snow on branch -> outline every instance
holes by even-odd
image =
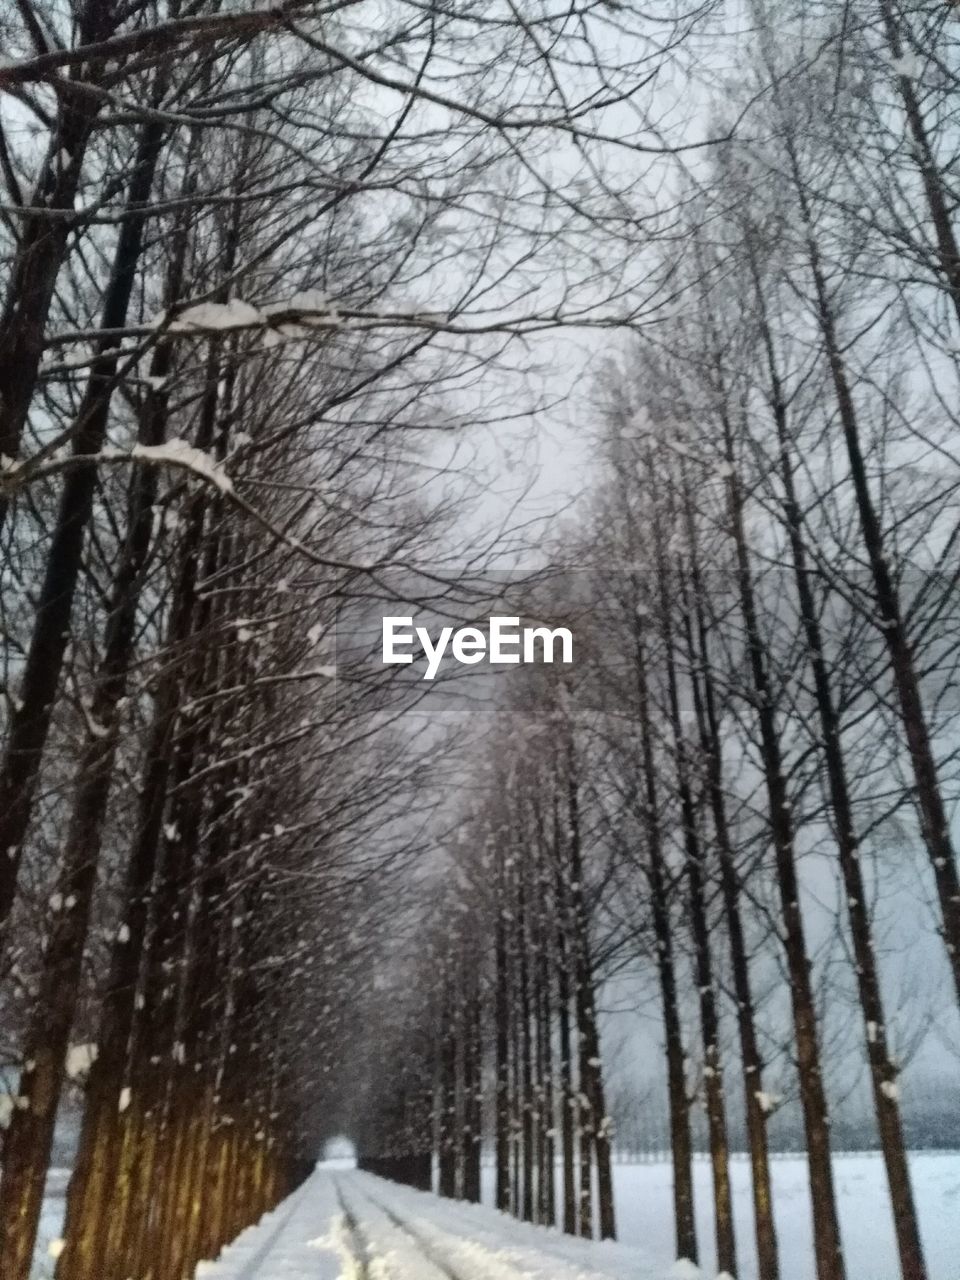
[[[28,58],[7,58],[0,61],[0,90],[50,78],[62,69],[98,60],[120,59],[141,51],[172,50],[188,41],[193,44],[255,36],[264,30],[288,28],[292,18],[298,16],[315,18],[331,14],[355,4],[359,0],[334,0],[329,4],[317,4],[315,0],[291,0],[291,2],[267,8],[217,14],[193,15],[110,36],[100,41],[71,48],[55,48]]]
[[[222,465],[210,455],[180,438],[175,438],[161,445],[151,446],[136,444],[130,449],[107,447],[97,453],[87,454],[60,453],[43,461],[16,460],[0,455],[0,493],[8,493],[41,479],[78,466],[131,463],[169,465],[186,471],[216,488],[274,539],[321,568],[366,573],[385,567],[383,562],[357,563],[321,555],[278,526],[234,489],[232,480]],[[317,668],[315,674],[329,677],[334,670]]]
[[[201,301],[171,314],[158,315],[153,322],[153,328],[176,334],[206,334],[224,331],[264,331],[267,337],[303,338],[316,329],[389,327],[442,327],[449,322],[448,313],[409,312],[389,313],[377,310],[342,309],[316,289],[295,293],[290,299],[267,303],[258,308],[243,300],[235,298],[225,302]]]
[[[224,493],[233,494],[233,484],[222,465],[208,454],[179,438],[175,438],[164,444],[155,446],[135,445],[130,452],[130,457],[158,463],[166,463],[183,468],[202,478]]]
[[[424,330],[469,337],[499,334],[525,336],[562,329],[645,330],[651,321],[640,313],[603,314],[585,310],[567,314],[559,309],[509,315],[484,321],[463,319],[455,312],[346,308],[329,302],[323,307],[301,305],[296,296],[288,301],[268,303],[258,308],[238,298],[226,303],[199,302],[173,314],[160,314],[147,324],[111,329],[66,331],[47,337],[45,347],[56,348],[100,338],[206,337],[225,332],[262,332],[265,346],[286,339],[306,339],[332,329],[353,330],[397,329]]]

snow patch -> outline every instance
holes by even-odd
[[[263,318],[257,309],[239,299],[235,299],[225,303],[208,302],[196,304],[179,313],[169,326],[172,331],[207,330],[224,330],[249,327],[261,323]]]
[[[180,438],[174,438],[165,444],[155,446],[135,445],[131,452],[132,457],[161,463],[165,462],[186,468],[211,483],[223,493],[233,493],[233,484],[223,467],[211,456]]]
[[[65,1065],[66,1074],[70,1080],[77,1081],[83,1079],[90,1071],[98,1055],[98,1046],[93,1043],[83,1043],[70,1046],[68,1050]]]

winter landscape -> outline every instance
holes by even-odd
[[[960,1280],[960,9],[938,0],[0,0],[0,1280]]]

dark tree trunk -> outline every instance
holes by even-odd
[[[552,933],[549,915],[550,887],[545,864],[546,852],[542,810],[536,803],[537,837],[534,866],[535,908],[534,1016],[536,1025],[537,1131],[537,1223],[554,1225],[556,1212],[554,1169],[555,1148],[553,1070],[551,971],[550,961]]]
[[[860,862],[860,852],[843,751],[840,720],[834,699],[808,565],[801,510],[796,495],[786,406],[760,284],[751,256],[770,384],[771,402],[779,450],[780,475],[783,486],[783,516],[788,534],[800,613],[815,690],[829,792],[855,962],[855,969],[866,1034],[866,1048],[879,1132],[889,1186],[902,1274],[908,1280],[925,1280],[926,1272],[904,1141],[896,1083],[898,1071],[889,1054],[880,981]]]
[[[888,652],[914,776],[921,831],[928,853],[941,911],[941,926],[956,993],[960,1002],[960,877],[922,698],[918,673],[901,606],[898,589],[887,557],[882,527],[871,490],[861,442],[859,424],[814,229],[813,218],[792,139],[788,135],[786,143],[798,203],[807,233],[807,249],[817,304],[817,316],[837,404],[857,507],[862,539],[872,577],[880,627]],[[956,244],[952,245],[952,288],[957,276]]]
[[[128,1047],[133,1028],[138,977],[146,939],[150,890],[154,879],[161,834],[174,719],[178,699],[179,675],[177,664],[171,663],[163,676],[155,700],[153,727],[148,742],[142,778],[137,833],[127,866],[122,927],[114,943],[97,1036],[98,1054],[88,1079],[77,1157],[68,1189],[64,1238],[67,1244],[57,1263],[57,1280],[84,1280],[102,1249],[101,1230],[106,1221],[111,1189],[118,1157],[117,1099],[126,1068]],[[195,537],[187,536],[166,643],[167,651],[178,651],[186,639],[192,610],[196,564]]]
[[[509,1049],[510,1022],[509,1005],[509,979],[505,913],[507,909],[505,893],[506,886],[501,854],[498,868],[495,939],[495,1006],[494,1011],[495,1033],[495,1150],[496,1172],[495,1204],[500,1211],[509,1212],[511,1204],[510,1179],[510,1116]]]
[[[132,482],[126,543],[112,590],[103,656],[96,678],[86,740],[81,755],[76,796],[63,855],[54,906],[39,987],[24,1045],[25,1059],[35,1064],[19,1087],[29,1104],[14,1113],[4,1143],[3,1179],[0,1188],[0,1270],[12,1280],[27,1276],[33,1251],[71,1027],[76,1008],[98,860],[119,729],[117,707],[123,695],[133,649],[139,578],[150,545],[155,476],[140,474]],[[23,686],[24,697],[34,699],[34,716],[12,726],[5,762],[15,766],[0,779],[0,793],[13,797],[13,808],[0,823],[10,849],[21,849],[65,644],[74,587],[79,573],[83,528],[90,513],[94,482],[93,467],[68,476]],[[142,219],[135,214],[148,197],[163,135],[157,125],[144,129],[104,313],[104,327],[122,327],[140,253]],[[78,438],[89,445],[84,409],[96,419],[92,429],[102,438],[109,406],[109,390],[87,390]],[[19,857],[7,857],[0,886],[0,920],[5,919],[12,905]],[[35,748],[35,757],[24,775],[20,726]],[[113,378],[115,355],[90,380],[97,388],[99,375]],[[52,674],[37,668],[47,658],[55,663]],[[79,494],[73,483],[80,474],[88,478]],[[49,630],[59,624],[65,629],[55,638]]]
[[[606,1115],[599,1034],[596,1015],[593,965],[588,927],[581,842],[579,797],[574,749],[570,742],[567,757],[569,855],[572,941],[573,945],[581,1093],[587,1100],[586,1114],[581,1120],[581,1144],[596,1154],[599,1225],[601,1239],[614,1239],[616,1235],[613,1196],[609,1123]],[[592,1234],[592,1214],[585,1219],[581,1216],[581,1234]],[[582,1159],[582,1175],[590,1178],[590,1163]],[[581,1184],[581,1205],[585,1204],[584,1189]]]
[[[530,995],[528,913],[525,868],[522,864],[517,875],[517,912],[516,943],[519,986],[518,997],[520,1068],[519,1093],[520,1115],[520,1138],[522,1146],[522,1193],[518,1212],[524,1221],[532,1222],[534,1218],[534,1139],[531,1022],[532,1013]]]
[[[440,1195],[449,1198],[457,1198],[457,1173],[458,1139],[456,1081],[457,1065],[457,1043],[453,1003],[455,999],[452,984],[446,993],[440,1046],[438,1098],[439,1114],[438,1137],[438,1189]]]
[[[681,721],[675,644],[671,615],[673,587],[659,532],[659,521],[654,520],[655,555],[658,581],[660,626],[667,680],[668,709],[683,833],[688,907],[693,944],[703,1049],[703,1073],[713,1181],[717,1256],[717,1271],[734,1277],[737,1269],[726,1117],[719,1032],[706,901],[704,859],[696,817],[685,741]],[[652,460],[648,458],[648,469],[652,475]]]
[[[567,1234],[576,1235],[578,1226],[575,1162],[576,1099],[573,1082],[572,1037],[570,1015],[570,973],[566,932],[564,923],[565,911],[562,905],[566,900],[559,864],[557,870],[557,960],[556,964],[558,991],[559,1072],[561,1119],[563,1210],[563,1229]]]
[[[801,1099],[806,1134],[814,1224],[814,1242],[818,1280],[842,1280],[845,1274],[833,1181],[828,1112],[820,1065],[819,1037],[795,863],[793,823],[775,718],[774,695],[767,672],[767,654],[759,630],[743,515],[743,499],[736,475],[732,432],[726,414],[722,420],[725,456],[730,474],[727,479],[728,508],[737,561],[737,577],[760,735],[760,749],[767,794],[792,1006]]]
[[[478,975],[470,974],[466,978],[469,992],[464,1011],[464,1117],[462,1155],[463,1183],[462,1198],[473,1203],[481,1203],[482,1105],[482,1076],[483,1054],[482,1013]]]
[[[79,188],[87,146],[104,99],[84,86],[97,74],[100,64],[93,60],[86,66],[86,77],[74,85],[69,77],[59,77],[56,114],[43,166],[27,205],[38,212],[23,217],[0,322],[0,455],[13,459],[19,455],[22,434],[35,389],[44,348],[45,328],[59,270],[65,258],[72,227],[70,218],[48,216],[49,209],[73,209]],[[105,0],[87,0],[78,16],[76,37],[78,45],[96,43],[110,34],[114,23],[114,7]],[[6,503],[0,498],[0,527],[6,517]]]
[[[688,613],[688,639],[694,673],[699,667],[700,679],[692,678],[692,691],[701,749],[704,758],[720,873],[721,892],[731,956],[731,969],[743,1070],[745,1116],[749,1149],[759,1280],[779,1280],[778,1249],[772,1202],[772,1191],[765,1108],[763,1104],[763,1064],[759,1049],[748,955],[740,909],[740,882],[726,815],[720,730],[702,601],[702,584],[695,555],[693,573],[694,607],[698,618],[695,633]],[[697,545],[691,531],[691,547]]]
[[[16,708],[12,713],[0,773],[0,846],[8,853],[0,862],[0,944],[14,900],[23,844],[29,821],[70,629],[73,599],[80,573],[86,529],[91,517],[97,472],[96,462],[82,460],[100,451],[105,435],[118,364],[119,338],[113,333],[101,338],[74,427],[73,454],[79,461],[66,473]],[[151,121],[141,132],[128,196],[127,209],[118,240],[100,324],[104,330],[115,331],[124,327],[142,248],[144,216],[164,138],[164,125]]]
[[[923,183],[936,243],[937,265],[945,283],[957,318],[960,323],[960,254],[951,216],[951,207],[955,204],[946,187],[931,144],[914,81],[908,74],[899,74],[897,80]],[[896,63],[904,57],[904,45],[890,0],[879,0],[885,37],[892,58]]]
[[[635,630],[635,653],[642,760],[645,823],[648,861],[647,869],[657,968],[661,993],[667,1072],[671,1143],[674,1174],[674,1209],[677,1257],[696,1263],[698,1259],[693,1190],[692,1147],[682,1031],[677,994],[666,872],[662,850],[656,770],[650,714],[646,654],[643,634],[639,620]]]

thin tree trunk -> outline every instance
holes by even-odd
[[[73,456],[80,460],[65,477],[18,699],[10,720],[8,736],[0,769],[0,846],[8,855],[0,860],[0,946],[14,901],[24,839],[30,819],[70,629],[73,600],[80,573],[86,531],[92,512],[97,472],[96,462],[82,460],[98,453],[104,440],[117,369],[120,340],[115,331],[123,329],[142,250],[145,207],[150,195],[166,127],[152,120],[141,132],[131,180],[125,217],[119,234],[111,277],[106,293],[100,326],[109,333],[101,338],[74,427]]]
[[[15,459],[19,454],[22,434],[37,383],[48,315],[59,271],[65,258],[72,228],[69,217],[51,217],[48,211],[73,209],[80,183],[87,146],[104,98],[88,89],[86,80],[75,83],[65,76],[58,78],[56,115],[43,165],[27,205],[34,213],[27,214],[21,222],[16,254],[10,272],[0,326],[0,456]],[[101,0],[87,0],[77,17],[77,45],[95,44],[107,37],[114,28],[115,8]],[[93,78],[100,64],[94,60],[87,64],[87,74]],[[4,521],[8,504],[0,497],[0,528]]]
[[[549,921],[541,915],[540,946],[538,960],[538,986],[541,1000],[539,1012],[541,1044],[541,1131],[543,1135],[543,1147],[541,1159],[539,1221],[553,1227],[556,1223],[556,1187],[555,1183],[556,1127],[553,1056],[553,1012],[550,953]],[[547,903],[549,890],[541,867],[541,903]]]
[[[482,1012],[478,978],[475,973],[467,976],[468,996],[464,1011],[464,1116],[462,1160],[463,1176],[463,1198],[469,1202],[481,1203],[482,1103],[482,1071],[483,1055]]]
[[[931,145],[913,78],[901,72],[897,80],[922,179],[935,237],[938,267],[947,287],[956,316],[960,323],[960,254],[951,216],[951,207],[954,203],[946,188]],[[879,0],[885,38],[893,61],[898,62],[904,57],[904,46],[890,0]]]
[[[716,1007],[704,881],[704,857],[697,826],[687,758],[687,749],[682,730],[673,628],[670,613],[672,606],[671,582],[659,532],[659,521],[654,518],[655,555],[659,593],[659,613],[667,680],[668,706],[684,842],[686,875],[704,1058],[703,1073],[713,1181],[718,1271],[733,1277],[737,1270],[725,1103],[719,1039],[719,1020]],[[652,476],[652,461],[648,456],[648,470]]]
[[[674,1176],[674,1209],[677,1257],[697,1263],[698,1255],[694,1207],[691,1134],[685,1070],[685,1056],[677,996],[671,926],[661,836],[644,639],[639,618],[634,633],[644,794],[644,819],[646,831],[650,900],[657,968],[661,992],[667,1071],[671,1142]]]
[[[814,1243],[818,1280],[845,1280],[831,1159],[828,1112],[820,1065],[819,1039],[810,970],[799,897],[794,848],[793,823],[775,719],[773,693],[768,676],[766,650],[759,631],[743,516],[741,489],[734,469],[735,459],[729,419],[724,412],[722,423],[727,476],[728,510],[737,559],[737,576],[761,741],[761,755],[768,800],[793,1015],[801,1100],[806,1134],[814,1224]]]
[[[740,909],[740,884],[726,814],[720,729],[702,605],[702,583],[695,555],[693,571],[693,585],[697,627],[700,678],[692,677],[692,693],[702,752],[705,762],[720,874],[721,891],[731,955],[731,970],[743,1069],[744,1105],[751,1169],[751,1180],[759,1280],[779,1280],[778,1249],[772,1202],[772,1190],[763,1086],[763,1064],[759,1049],[748,955]],[[691,619],[687,614],[688,640],[692,656],[695,651]],[[690,546],[697,545],[691,531]]]
[[[855,970],[865,1027],[866,1047],[879,1132],[891,1199],[903,1280],[925,1280],[926,1270],[911,1184],[898,1101],[897,1070],[889,1055],[880,981],[860,864],[860,851],[842,747],[840,718],[835,705],[808,567],[801,510],[796,496],[785,400],[755,264],[751,255],[771,390],[771,406],[777,433],[780,473],[784,491],[783,514],[789,540],[800,613],[815,690],[834,825],[855,960]]]
[[[160,682],[142,777],[137,834],[127,867],[122,926],[112,950],[110,971],[104,995],[97,1041],[98,1053],[88,1080],[77,1157],[68,1188],[64,1237],[66,1245],[57,1266],[57,1280],[85,1280],[95,1259],[102,1258],[105,1247],[104,1233],[109,1219],[124,1127],[117,1123],[117,1100],[127,1072],[128,1049],[136,1014],[138,977],[146,943],[151,887],[155,878],[160,848],[174,727],[180,690],[180,673],[176,662],[170,662]],[[199,526],[186,539],[166,648],[176,653],[187,636],[194,601]]]
[[[874,586],[880,629],[888,651],[913,771],[922,836],[927,849],[940,905],[942,932],[958,1001],[960,997],[960,877],[922,698],[918,674],[903,615],[897,586],[885,551],[883,531],[871,491],[860,438],[859,424],[817,244],[809,199],[804,189],[793,140],[788,136],[785,141],[797,198],[807,236],[807,253],[817,301],[817,316],[841,422],[862,536]],[[953,272],[958,270],[954,244]]]
[[[520,1070],[520,1138],[522,1145],[522,1193],[519,1214],[523,1221],[532,1222],[534,1218],[533,1080],[532,1071],[531,1012],[529,966],[529,935],[525,867],[521,862],[517,879],[517,906],[516,939],[519,988],[518,995]]]
[[[562,873],[558,860],[556,873],[557,883],[557,950],[558,1018],[559,1048],[563,1202],[563,1231],[576,1236],[578,1223],[575,1166],[575,1151],[576,1099],[573,1086],[572,1040],[570,1016],[570,977],[568,948],[565,928],[566,910],[564,906],[566,896],[562,880]]]
[[[596,1154],[599,1228],[602,1240],[616,1237],[612,1179],[609,1122],[606,1116],[599,1034],[596,1017],[594,979],[585,897],[580,825],[580,809],[573,742],[568,744],[567,772],[568,784],[568,814],[571,915],[572,926],[581,1091],[587,1102],[586,1125],[581,1119],[581,1143]],[[581,1215],[581,1234],[592,1234],[592,1212],[585,1222]],[[590,1165],[582,1159],[582,1164],[590,1184]],[[581,1184],[581,1204],[585,1200]]]
[[[39,988],[25,1042],[25,1058],[35,1066],[22,1081],[19,1094],[29,1102],[15,1112],[4,1142],[3,1180],[0,1186],[0,1270],[12,1280],[27,1276],[35,1241],[70,1033],[78,996],[99,851],[119,731],[117,708],[123,695],[133,647],[137,599],[136,582],[148,553],[155,479],[144,475],[132,491],[127,540],[113,589],[103,657],[97,676],[79,770],[79,783],[62,862]],[[49,627],[68,624],[73,591],[79,572],[83,528],[89,516],[95,477],[85,469],[67,477],[60,520],[48,564],[47,578],[34,634],[23,687],[25,697],[41,700],[23,723],[29,738],[42,722],[42,736],[35,745],[37,754],[22,787],[14,791],[9,772],[0,781],[0,793],[14,794],[13,812],[0,822],[9,849],[21,849],[67,633],[51,638]],[[104,314],[104,327],[122,326],[140,252],[142,218],[135,215],[149,196],[163,133],[156,125],[144,129]],[[0,919],[5,919],[12,905],[18,857],[3,859],[6,878],[0,878]],[[109,405],[109,393],[88,391],[83,407],[96,419],[92,429],[102,437]],[[13,723],[5,764],[13,764],[14,777],[22,777],[21,740]],[[95,385],[100,374],[112,377],[116,356],[90,380]],[[37,663],[53,657],[55,672],[37,671]],[[86,474],[86,485],[75,492],[71,480]],[[90,445],[85,424],[78,438]],[[31,684],[31,661],[36,678]]]
[[[444,1000],[443,1026],[440,1043],[438,1100],[439,1104],[439,1124],[438,1128],[439,1150],[438,1156],[439,1178],[438,1189],[441,1196],[455,1198],[457,1194],[457,1117],[456,1094],[457,1043],[455,1034],[453,1005],[454,995],[452,982],[448,982],[448,988]]]
[[[495,1118],[496,1176],[495,1202],[497,1209],[509,1213],[511,1203],[510,1186],[510,1105],[509,1080],[509,979],[506,934],[506,890],[502,854],[498,866],[495,939],[495,1062],[496,1114]]]

